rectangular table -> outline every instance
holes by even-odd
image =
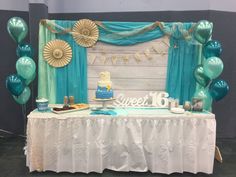
[[[164,173],[169,174],[175,172],[189,172],[193,173],[202,172],[209,174],[213,172],[216,132],[216,123],[214,114],[210,113],[196,113],[174,114],[165,109],[151,109],[129,108],[127,109],[115,109],[117,116],[103,115],[90,115],[91,111],[87,110],[63,114],[56,114],[51,112],[41,113],[35,110],[28,115],[27,134],[27,146],[26,151],[27,161],[27,165],[31,171],[44,171],[48,170],[58,172],[66,171],[69,172],[85,172],[83,173],[95,172],[102,173],[104,169],[109,169],[117,171],[134,171],[143,172],[149,170],[154,173]]]

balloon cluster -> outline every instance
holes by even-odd
[[[7,30],[12,39],[18,44],[17,48],[16,49],[16,53],[17,57],[19,57],[16,63],[16,68],[17,74],[13,74],[9,75],[6,79],[6,87],[10,92],[12,95],[15,101],[20,104],[24,104],[29,100],[31,93],[30,88],[27,86],[35,79],[36,75],[36,65],[33,59],[32,58],[34,54],[34,51],[31,45],[23,42],[24,39],[27,35],[28,31],[28,27],[26,23],[22,18],[18,17],[13,17],[8,20],[7,26]]]
[[[222,72],[224,66],[222,60],[219,58],[222,51],[222,47],[219,41],[214,40],[210,40],[212,33],[212,23],[209,22],[205,20],[202,20],[197,23],[194,29],[193,34],[194,38],[200,43],[203,45],[203,49],[202,53],[205,59],[203,60],[201,64],[196,67],[194,71],[194,76],[197,82],[200,86],[196,91],[194,95],[195,97],[199,97],[203,99],[204,107],[204,109],[209,110],[211,110],[212,99],[216,100],[217,101],[221,100],[224,96],[226,96],[229,90],[229,87],[226,81],[217,78]]]

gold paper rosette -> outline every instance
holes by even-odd
[[[54,67],[61,67],[65,66],[71,61],[72,57],[72,50],[69,44],[66,42],[65,41],[56,39],[56,40],[49,41],[45,46],[43,50],[43,55],[44,59],[48,62],[48,64]]]
[[[96,24],[92,21],[88,19],[83,19],[78,21],[77,21],[73,27],[72,31],[72,35],[73,35],[75,41],[80,45],[84,47],[90,47],[94,45],[97,41],[99,36],[99,32]]]

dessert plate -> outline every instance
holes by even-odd
[[[181,114],[185,113],[185,110],[182,108],[171,108],[170,112],[171,111],[173,113],[177,114]]]

